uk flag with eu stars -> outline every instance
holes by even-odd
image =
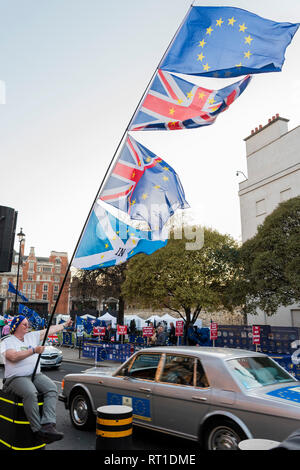
[[[133,219],[146,221],[151,230],[160,232],[170,216],[174,214],[175,210],[188,208],[189,206],[185,199],[185,194],[178,176],[171,166],[144,146],[128,135],[112,172],[100,193],[99,198],[103,201],[127,213]]]
[[[154,80],[131,125],[130,130],[134,131],[149,130],[174,130],[194,128],[213,124],[220,113],[225,111],[242,93],[248,85],[251,79],[249,75],[234,84],[225,87],[219,90],[215,90],[203,88],[176,76],[166,71],[158,70]]]

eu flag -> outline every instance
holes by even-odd
[[[162,69],[172,72],[220,78],[237,76],[249,74],[280,71],[284,62],[285,50],[290,43],[299,26],[299,23],[277,22],[264,18],[245,10],[233,7],[204,7],[194,6],[191,10],[169,50],[160,67]]]
[[[8,292],[14,293],[14,294],[18,293],[16,294],[21,297],[23,301],[28,301],[28,298],[22,294],[22,292],[18,290],[18,292],[16,289],[13,284],[9,280]]]

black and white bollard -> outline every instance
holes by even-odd
[[[132,446],[132,408],[127,406],[115,405],[108,405],[97,408],[96,436],[96,450],[129,450]]]

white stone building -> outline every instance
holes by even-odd
[[[288,131],[288,120],[277,115],[271,118],[265,126],[261,125],[251,132],[251,135],[244,139],[246,143],[246,152],[248,179],[239,183],[239,190],[242,236],[242,243],[256,234],[257,228],[272,211],[283,201],[300,195],[300,126]],[[281,307],[275,315],[268,317],[261,311],[255,316],[248,315],[248,324],[268,324],[272,326],[291,326],[300,327],[300,305],[293,305],[288,307]]]

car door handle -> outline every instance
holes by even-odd
[[[148,393],[152,393],[152,390],[148,388],[142,388],[142,387],[138,389],[141,391],[143,391]]]
[[[207,397],[205,397],[193,396],[192,399],[196,401],[207,401]]]

